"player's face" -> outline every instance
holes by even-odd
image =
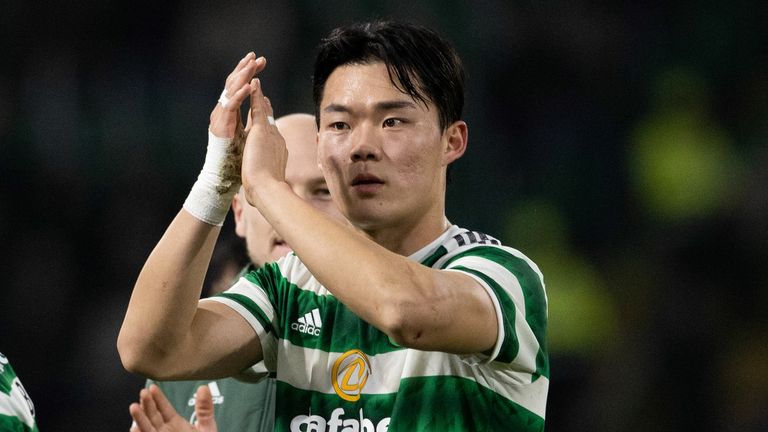
[[[332,201],[325,181],[317,163],[316,130],[314,117],[306,115],[294,115],[278,119],[278,128],[285,139],[289,154],[286,169],[286,180],[297,195],[319,210],[338,220],[344,220]],[[252,262],[258,265],[277,260],[292,250],[255,207],[250,206],[240,192],[237,196],[233,205],[235,212],[237,234],[245,238],[249,256]]]
[[[437,110],[433,104],[424,105],[397,89],[391,82],[384,62],[368,64],[354,64],[341,66],[333,71],[326,82],[320,106],[320,128],[318,136],[319,159],[335,201],[343,214],[358,228],[368,229],[413,223],[426,214],[439,213],[442,218],[444,201],[445,167],[455,158],[445,157],[447,141],[439,126]]]

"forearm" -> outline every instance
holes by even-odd
[[[118,349],[125,368],[136,372],[159,371],[170,376],[193,373],[206,366],[206,355],[214,358],[213,364],[239,348],[215,334],[228,312],[219,310],[202,311],[198,304],[204,279],[217,238],[233,198],[240,185],[240,167],[242,151],[242,123],[240,117],[240,105],[250,92],[249,79],[265,68],[265,58],[258,58],[251,52],[244,57],[227,78],[223,94],[211,114],[205,163],[182,208],[147,260],[137,280],[118,339]],[[234,325],[242,330],[235,333],[243,339],[253,338],[251,333],[236,321]],[[230,364],[225,361],[222,369],[230,369]],[[216,372],[217,366],[206,369]]]
[[[182,210],[173,221],[147,260],[136,282],[118,339],[118,348],[121,358],[128,369],[142,369],[147,363],[157,362],[179,350],[183,350],[196,312],[203,282],[220,227],[204,223]]]
[[[423,316],[418,309],[429,309],[434,313],[438,312],[439,298],[444,296],[439,286],[433,284],[436,280],[432,270],[384,248],[350,227],[331,220],[292,193],[289,186],[284,183],[262,181],[251,195],[258,197],[257,207],[299,256],[315,277],[341,301],[359,316],[385,332],[397,332],[400,327],[410,325],[402,320],[407,317],[412,323]],[[434,323],[434,316],[424,317]],[[429,304],[433,307],[423,307]]]

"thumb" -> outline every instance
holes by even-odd
[[[196,393],[195,401],[196,429],[200,432],[217,432],[217,427],[214,416],[214,407],[211,392],[207,384],[199,387]]]

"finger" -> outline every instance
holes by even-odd
[[[228,78],[226,85],[218,100],[219,104],[224,108],[228,108],[231,110],[237,109],[242,101],[233,101],[233,95],[247,83],[254,74],[253,70],[254,70],[253,66],[254,60],[251,59],[246,67],[233,76]]]
[[[260,72],[265,68],[267,61],[263,56],[256,58],[254,53],[252,52],[243,58],[236,68],[228,76],[225,82],[225,87],[232,83],[247,69],[252,69],[248,78],[252,78],[255,74]]]
[[[260,79],[256,78],[251,82],[252,91],[251,92],[251,109],[252,129],[254,128],[264,130],[268,130],[269,123],[267,117],[267,108],[262,91]]]
[[[255,58],[255,53],[249,52],[240,60],[233,70],[227,77],[226,82],[225,80],[225,85],[230,82],[233,77],[237,75],[240,71],[247,66],[249,62]]]
[[[255,75],[263,70],[266,64],[266,60],[263,56],[255,59],[251,58],[247,61],[243,68],[228,77],[225,87],[228,97],[235,91],[251,80]]]
[[[252,51],[250,51],[239,61],[234,70],[234,72],[236,72],[242,69],[247,64],[249,60],[255,58],[255,53]]]
[[[195,412],[197,420],[197,424],[204,430],[209,430],[215,424],[214,415],[214,408],[211,391],[207,384],[199,387],[196,393],[195,404]]]
[[[245,127],[244,132],[247,134],[250,130],[252,126],[251,111],[251,110],[249,107],[248,113],[246,117],[247,118],[247,122]]]
[[[155,431],[155,429],[141,407],[139,403],[132,403],[129,407],[129,412],[135,423],[131,428],[131,432],[151,432]]]
[[[238,91],[248,84],[249,81],[259,72],[265,68],[266,60],[263,56],[257,59],[249,58],[244,67],[226,79],[225,87],[218,100],[221,106],[232,111],[239,109],[244,97],[236,99],[235,96]]]
[[[142,389],[140,393],[140,404],[143,411],[149,420],[152,425],[156,428],[160,428],[163,424],[162,416],[160,414],[157,409],[157,407],[151,394],[148,389]]]
[[[176,416],[179,415],[174,408],[170,403],[160,388],[156,385],[152,384],[149,390],[157,407],[160,414],[166,423],[168,422]]]
[[[240,87],[230,96],[226,106],[222,106],[223,109],[229,111],[239,111],[240,107],[245,99],[252,92],[251,85],[247,83]]]

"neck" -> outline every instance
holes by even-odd
[[[422,248],[440,236],[450,225],[444,214],[443,207],[437,211],[431,212],[423,217],[416,221],[402,221],[402,223],[387,226],[367,227],[361,230],[366,236],[381,246],[395,253],[405,256],[409,256]]]

